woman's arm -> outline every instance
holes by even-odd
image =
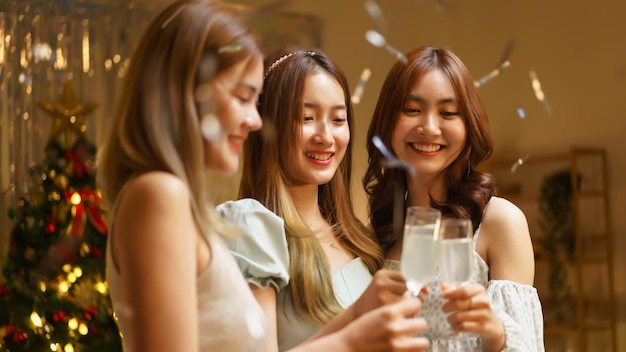
[[[532,286],[534,281],[534,254],[526,217],[520,209],[512,203],[502,198],[492,198],[485,210],[485,214],[480,233],[479,241],[483,240],[486,248],[486,260],[489,267],[490,280],[507,280]]]
[[[263,352],[278,352],[277,325],[276,311],[277,307],[276,298],[277,296],[276,291],[272,285],[266,288],[260,288],[253,284],[249,284],[250,287],[255,297],[265,313],[266,321],[267,336]]]
[[[407,290],[404,278],[400,272],[389,270],[380,270],[375,273],[371,282],[361,296],[350,306],[335,317],[311,338],[314,339],[338,331],[352,322],[364,314],[379,307],[401,300]]]
[[[117,209],[115,226],[112,238],[113,250],[120,274],[124,297],[127,307],[115,307],[123,314],[127,328],[124,337],[131,351],[194,351],[198,349],[196,274],[198,269],[197,256],[197,243],[198,233],[191,215],[188,190],[174,175],[158,172],[152,172],[139,177],[128,185]]]
[[[484,212],[484,217],[481,224],[477,246],[477,251],[485,258],[489,268],[490,280],[505,280],[531,286],[534,280],[534,256],[526,218],[519,208],[505,199],[494,197],[490,201]],[[448,299],[442,308],[446,312],[456,311],[447,318],[455,330],[477,332],[481,337],[486,351],[499,351],[503,349],[506,343],[506,333],[502,320],[492,306],[486,288],[478,284],[472,284],[452,290],[444,290],[442,297]]]
[[[302,344],[290,350],[289,352],[317,352],[322,351],[345,352],[424,351],[429,345],[428,339],[424,337],[415,337],[416,334],[423,332],[428,328],[425,319],[415,317],[421,311],[421,301],[417,298],[406,295],[400,301],[369,311],[335,332],[317,338],[313,337]]]

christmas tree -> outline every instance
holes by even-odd
[[[2,269],[7,283],[0,285],[0,351],[121,351],[121,339],[114,319],[105,279],[105,255],[108,230],[95,180],[94,159],[96,149],[86,136],[85,115],[94,110],[96,105],[77,102],[70,84],[66,83],[59,101],[37,104],[54,119],[49,139],[46,144],[43,162],[30,169],[30,187],[21,194],[15,207],[8,211],[14,223],[10,236],[9,258]]]

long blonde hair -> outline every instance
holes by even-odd
[[[264,130],[260,133],[252,133],[244,146],[243,172],[239,196],[255,198],[268,208],[284,219],[290,258],[290,280],[289,285],[296,312],[300,318],[322,325],[326,323],[342,310],[334,295],[329,263],[313,232],[298,213],[288,191],[291,180],[285,174],[293,163],[296,141],[301,131],[303,88],[306,77],[312,72],[324,72],[335,78],[344,91],[348,122],[352,135],[354,127],[354,118],[347,81],[342,71],[325,55],[318,51],[304,51],[292,48],[275,54],[267,61],[271,64],[283,56],[282,61],[277,65],[270,66],[264,82],[264,91],[259,100],[259,111],[264,121]],[[350,184],[352,163],[352,142],[350,142],[338,170],[330,181],[318,187],[318,201],[322,214],[333,227],[334,232],[351,253],[361,258],[372,273],[381,267],[383,258],[382,251],[366,228],[358,219],[353,210]]]
[[[163,171],[173,174],[187,185],[192,196],[190,205],[196,225],[203,234],[210,228],[221,234],[227,232],[207,196],[206,171],[203,140],[201,135],[194,91],[200,83],[205,83],[221,72],[244,60],[254,57],[262,57],[258,35],[240,14],[231,6],[210,0],[186,0],[171,4],[150,24],[139,43],[130,64],[116,114],[112,119],[108,133],[99,154],[98,181],[106,202],[110,204],[116,200],[124,184],[131,178],[150,171]],[[205,67],[208,61],[213,69],[208,73],[198,67]],[[238,48],[226,51],[222,48]]]

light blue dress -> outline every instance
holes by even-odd
[[[502,352],[541,352],[545,351],[543,336],[543,319],[542,310],[537,291],[534,287],[506,280],[488,280],[489,267],[480,255],[474,251],[474,266],[472,282],[479,283],[486,287],[492,308],[501,319],[505,329],[505,347]],[[453,332],[446,319],[446,314],[440,309],[445,300],[440,297],[442,281],[438,272],[427,284],[433,292],[427,296],[422,306],[422,311],[420,315],[428,320],[429,328],[424,335],[429,338],[431,345],[428,351],[434,352],[455,351],[461,352],[472,351],[483,351],[482,341],[479,337],[465,338],[457,341],[441,338]],[[386,269],[400,270],[400,261],[386,260],[384,265]],[[474,235],[474,248],[479,234],[480,227]]]
[[[225,240],[228,246],[235,257],[241,270],[248,282],[262,288],[266,288],[272,285],[277,291],[277,327],[279,351],[284,351],[297,346],[317,332],[321,327],[299,318],[296,313],[288,284],[289,278],[289,256],[283,219],[266,208],[256,200],[247,198],[242,200],[225,202],[218,206],[218,211],[226,218],[244,230],[245,234],[233,239]],[[372,276],[364,262],[360,258],[356,258],[340,269],[331,266],[331,272],[334,292],[336,298],[342,307],[346,308],[359,298],[372,280]]]

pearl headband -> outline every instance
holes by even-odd
[[[296,54],[301,52],[305,54],[306,55],[313,56],[317,55],[317,52],[313,51],[295,51],[284,55],[280,57],[271,64],[268,68],[264,76],[265,80],[271,72],[278,66],[283,62],[292,56]]]

